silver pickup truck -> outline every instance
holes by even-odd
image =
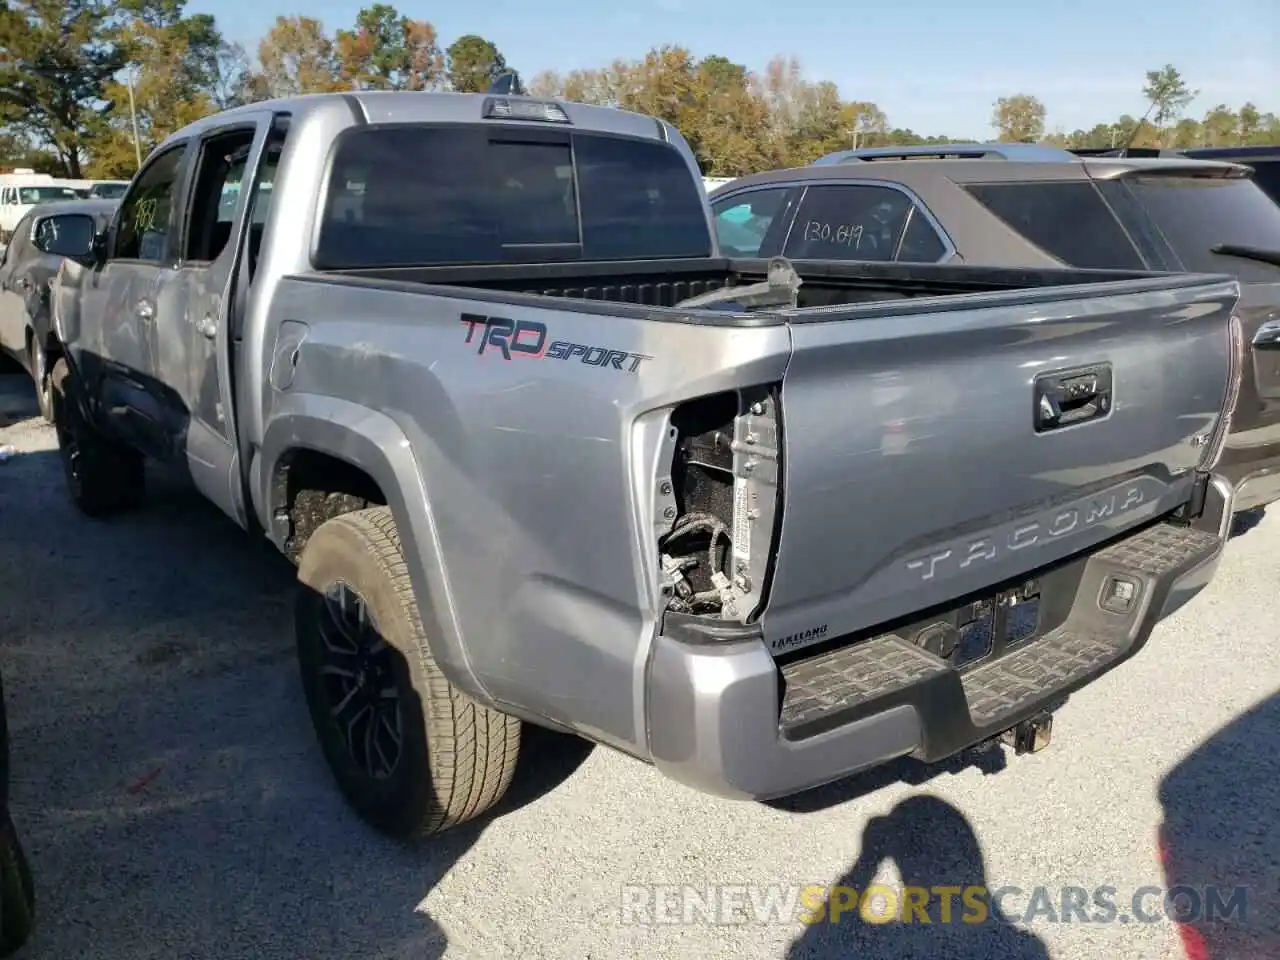
[[[55,420],[70,493],[85,514],[103,516],[141,501],[146,457],[177,463],[235,523],[270,540],[298,564],[297,641],[301,672],[318,737],[338,784],[364,818],[393,835],[426,835],[477,816],[500,799],[513,774],[523,722],[574,732],[652,763],[671,778],[726,797],[769,798],[794,793],[907,754],[930,762],[996,737],[1031,732],[1064,697],[1140,650],[1156,622],[1207,584],[1223,550],[1233,490],[1215,475],[1241,359],[1234,278],[944,266],[785,264],[720,259],[692,152],[668,123],[618,110],[510,96],[357,92],[262,103],[214,116],[171,136],[147,159],[105,235],[71,216],[48,236],[83,268],[54,301],[61,350],[53,375]]]

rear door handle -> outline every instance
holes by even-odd
[[[135,309],[136,314],[142,321],[150,321],[154,319],[155,307],[148,301],[144,300],[137,303]]]
[[[1083,423],[1104,417],[1110,412],[1112,404],[1113,380],[1111,364],[1098,364],[1090,366],[1043,374],[1034,380],[1034,432],[1041,433]]]
[[[1280,319],[1272,319],[1263,323],[1253,337],[1252,344],[1255,349],[1266,350],[1280,350]]]

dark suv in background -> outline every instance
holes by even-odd
[[[1236,510],[1243,511],[1280,499],[1280,207],[1255,183],[1250,166],[1182,156],[1083,156],[1039,144],[952,144],[841,151],[807,166],[745,176],[710,194],[721,252],[734,257],[782,256],[805,261],[960,262],[981,265],[1036,268],[1070,266],[1095,269],[1152,270],[1235,275],[1244,288],[1237,312],[1245,371],[1220,469],[1238,488]]]
[[[1146,148],[1095,149],[1078,149],[1070,151],[1079,156],[1118,157],[1154,157],[1214,160],[1247,165],[1254,169],[1254,182],[1275,201],[1280,204],[1280,144],[1272,145],[1168,149]]]

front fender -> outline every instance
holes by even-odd
[[[467,653],[453,602],[429,495],[409,441],[398,425],[387,415],[344,400],[326,396],[292,393],[280,396],[251,469],[254,506],[262,526],[280,549],[287,534],[273,518],[286,507],[283,491],[273,482],[284,458],[300,448],[332,456],[364,471],[378,484],[395,519],[431,654],[453,686],[489,706],[493,701],[476,676]]]

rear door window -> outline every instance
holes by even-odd
[[[755,257],[761,255],[761,248],[772,225],[778,216],[790,191],[789,187],[774,187],[750,191],[717,201],[713,205],[714,223],[721,254],[732,257]]]
[[[933,226],[917,206],[911,213],[896,259],[900,262],[921,263],[933,263],[942,259],[947,252],[946,247]]]
[[[801,202],[784,250],[786,256],[795,259],[880,261],[893,261],[914,203],[907,194],[895,188],[870,185],[825,184],[808,188]]]
[[[1231,273],[1246,281],[1274,282],[1280,279],[1280,268],[1265,263],[1211,253],[1212,246],[1228,243],[1280,252],[1280,207],[1251,180],[1198,177],[1134,176],[1123,181],[1147,211],[1187,270],[1196,272]]]
[[[336,147],[323,220],[314,259],[317,267],[335,269],[439,264],[653,259],[710,256],[711,242],[701,186],[679,151],[655,141],[529,128],[527,124],[441,127],[410,125],[362,127],[343,136]]]
[[[1032,244],[1070,266],[1093,269],[1140,270],[1146,267],[1135,246],[1091,182],[1003,182],[984,184],[965,184],[964,189],[994,215]]]

